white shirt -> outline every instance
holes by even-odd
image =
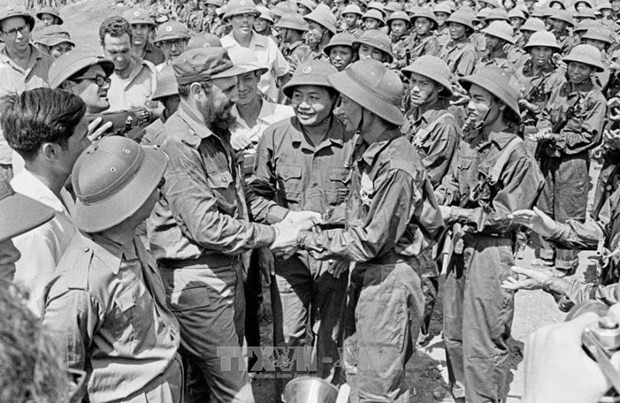
[[[274,102],[278,100],[278,90],[275,79],[286,74],[291,70],[290,66],[277,46],[274,40],[266,36],[253,32],[248,48],[254,52],[258,60],[258,64],[269,68],[268,72],[262,75],[261,80],[258,85],[261,92]],[[221,43],[223,48],[228,49],[241,46],[235,39],[232,32],[221,38]]]
[[[45,286],[52,277],[58,263],[76,231],[75,227],[70,217],[69,209],[73,209],[74,203],[70,195],[64,188],[61,192],[62,201],[45,185],[25,168],[11,180],[11,185],[15,191],[23,194],[48,206],[56,211],[55,217],[50,221],[13,239],[15,246],[21,252],[21,257],[16,264],[15,283],[26,294],[28,307],[37,315],[41,316],[44,303],[43,295]]]
[[[108,91],[108,100],[110,104],[110,108],[108,112],[147,107],[152,95],[155,90],[157,77],[157,71],[154,65],[147,61],[140,61],[134,60],[133,63],[139,63],[139,66],[134,68],[130,74],[125,80],[114,73],[110,76],[111,80],[110,87]]]
[[[288,105],[282,105],[273,103],[263,100],[263,103],[254,127],[250,128],[244,120],[240,116],[236,105],[231,109],[231,114],[237,118],[237,123],[230,128],[231,132],[231,140],[242,136],[247,138],[255,145],[257,144],[264,131],[271,125],[294,115],[294,111],[292,107]]]

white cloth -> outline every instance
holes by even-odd
[[[21,257],[16,264],[15,284],[20,287],[27,297],[27,304],[34,313],[41,316],[44,305],[43,293],[46,285],[52,277],[58,263],[76,231],[75,227],[70,217],[70,212],[73,208],[74,203],[70,195],[64,188],[61,192],[62,201],[44,184],[25,168],[11,180],[11,185],[15,191],[21,193],[54,209],[56,213],[52,220],[13,239],[14,244],[21,253]]]
[[[231,132],[231,140],[241,136],[245,137],[251,141],[255,147],[263,133],[269,126],[282,120],[290,117],[294,115],[294,111],[291,106],[272,103],[264,100],[254,127],[250,128],[244,120],[240,116],[236,105],[231,109],[231,114],[237,118],[237,122],[234,126],[230,128]]]

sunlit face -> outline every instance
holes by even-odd
[[[3,21],[0,25],[0,37],[9,51],[14,52],[23,52],[29,47],[29,43],[31,39],[31,32],[26,20],[22,17],[12,17]]]
[[[133,46],[141,47],[145,45],[148,40],[149,35],[151,27],[149,24],[131,24]]]
[[[492,94],[475,84],[472,84],[469,90],[470,99],[467,105],[467,121],[472,121],[475,127],[479,127],[495,121],[499,116],[501,112],[497,101]]]
[[[334,113],[344,126],[346,131],[355,131],[359,128],[363,115],[363,107],[341,93],[339,102],[334,110]]]
[[[309,20],[308,25],[308,31],[306,34],[306,38],[309,44],[312,46],[320,43],[326,30],[326,28],[315,22]]]
[[[264,32],[267,28],[270,23],[266,19],[260,18],[256,18],[254,22],[254,30],[257,32]]]
[[[306,85],[295,87],[291,99],[291,104],[300,123],[304,126],[315,126],[324,122],[330,116],[335,100],[330,94],[326,88],[318,86]]]
[[[107,110],[110,106],[107,95],[111,84],[105,79],[107,78],[103,69],[100,65],[93,65],[80,77],[76,77],[76,82],[71,86],[70,91],[81,98],[84,102],[86,104],[88,113],[98,113]],[[97,85],[97,80],[104,82],[102,86]]]
[[[64,42],[50,47],[49,49],[49,53],[53,58],[57,58],[65,53],[66,53],[73,49],[73,45],[67,42]]]
[[[123,71],[129,67],[131,62],[130,56],[131,44],[129,35],[125,33],[119,37],[113,37],[108,34],[105,35],[103,47],[106,58],[107,58],[113,61],[116,71]]]
[[[362,60],[369,59],[373,59],[382,62],[384,54],[381,50],[366,44],[360,44],[358,52],[359,59]]]
[[[407,30],[408,26],[407,22],[403,20],[398,19],[396,20],[392,20],[390,23],[390,29],[392,34],[396,36],[400,36],[404,35]]]
[[[592,66],[577,62],[569,62],[567,68],[568,77],[570,82],[574,84],[580,84],[588,80],[595,70],[593,66]]]
[[[364,19],[363,20],[363,25],[365,30],[378,29],[382,23],[378,20],[373,18],[366,18]]]
[[[240,34],[246,35],[251,34],[252,30],[253,30],[255,18],[254,14],[250,13],[235,15],[230,18],[230,20],[233,32]]]
[[[177,39],[164,40],[159,42],[159,46],[163,53],[167,61],[173,61],[187,49],[188,39],[179,38]]]
[[[450,22],[448,26],[449,29],[449,33],[452,40],[458,40],[464,37],[465,37],[467,28],[466,26],[459,23],[454,22]]]
[[[442,26],[445,24],[445,20],[449,17],[449,14],[442,12],[436,12],[434,13],[438,23],[438,26]]]
[[[57,19],[55,16],[46,13],[41,15],[40,19],[42,22],[43,26],[48,26],[56,24]]]
[[[348,28],[357,27],[358,15],[350,13],[348,13],[343,15],[343,20],[344,20],[347,27]]]
[[[353,60],[353,49],[348,46],[335,46],[330,49],[329,57],[330,59],[330,63],[340,71],[344,70]]]
[[[513,17],[511,18],[510,19],[510,23],[514,31],[514,32],[518,32],[523,24],[524,22],[525,21],[521,18],[517,17]]]
[[[245,105],[251,103],[258,95],[258,84],[260,80],[260,76],[256,70],[251,72],[245,73],[238,76],[237,89],[238,97],[237,104],[241,105]]]
[[[432,21],[427,18],[423,17],[419,17],[414,19],[414,28],[416,33],[421,36],[427,35],[431,30],[433,25]]]
[[[607,45],[605,42],[599,40],[591,39],[583,39],[582,42],[583,43],[591,45],[595,47],[601,51],[601,52],[605,51],[605,49]]]
[[[546,66],[549,64],[553,55],[553,49],[548,47],[533,47],[529,50],[532,62],[536,65],[541,67]]]
[[[409,84],[411,99],[411,103],[418,106],[430,102],[437,100],[437,95],[440,88],[434,81],[426,77],[413,72],[409,79]]]

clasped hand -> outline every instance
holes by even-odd
[[[322,218],[320,213],[308,211],[290,211],[286,216],[284,220],[272,226],[276,231],[276,238],[269,248],[273,253],[286,259],[290,258],[297,251],[297,239],[299,232],[311,230],[315,225],[322,222]]]

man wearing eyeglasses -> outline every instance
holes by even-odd
[[[21,93],[26,90],[41,87],[47,87],[48,70],[53,61],[50,56],[38,50],[38,48],[30,43],[32,30],[35,24],[35,18],[24,10],[11,7],[8,7],[0,12],[0,39],[5,45],[0,51],[0,97],[12,93]],[[5,177],[9,179],[13,176],[12,163],[12,153],[3,136],[0,134],[0,177]]]
[[[164,62],[157,65],[157,70],[160,72],[166,65],[170,65],[172,61],[186,50],[190,37],[191,37],[189,29],[183,24],[177,21],[169,21],[160,26],[157,31],[157,36],[153,43],[162,50],[165,58]]]

